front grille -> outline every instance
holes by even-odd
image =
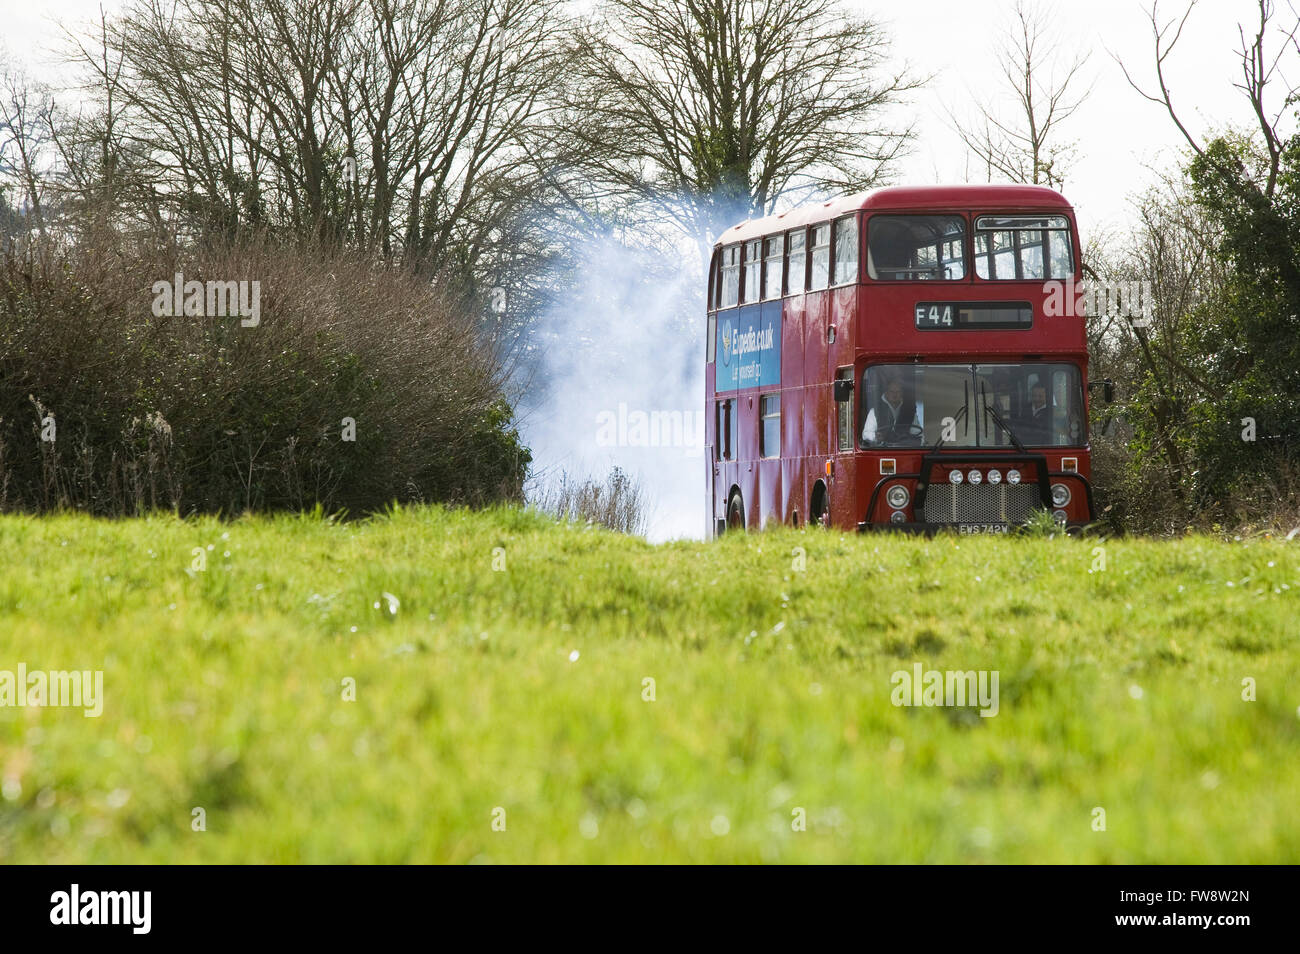
[[[1041,505],[1038,483],[1000,484],[945,483],[931,484],[927,489],[922,515],[926,523],[1022,524],[1029,519],[1034,508]]]

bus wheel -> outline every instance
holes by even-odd
[[[829,525],[829,506],[826,488],[823,482],[819,481],[814,485],[810,502],[809,521],[809,526],[819,526],[824,527]]]
[[[737,492],[731,496],[728,506],[727,517],[727,530],[745,530],[745,523],[743,506],[740,494]]]

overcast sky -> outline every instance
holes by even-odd
[[[1151,41],[1144,0],[1091,0],[1087,4],[1044,0],[1036,5],[1047,11],[1075,49],[1092,54],[1084,72],[1093,85],[1093,93],[1063,131],[1079,143],[1078,159],[1063,190],[1079,211],[1082,231],[1121,226],[1129,219],[1128,200],[1151,179],[1150,166],[1167,167],[1175,160],[1182,141],[1161,108],[1145,101],[1129,88],[1114,57],[1121,59],[1135,77],[1151,86],[1153,79]],[[981,176],[947,122],[946,108],[967,115],[975,98],[987,100],[998,94],[995,49],[1009,22],[1013,0],[918,0],[908,3],[882,3],[877,0],[847,0],[852,7],[886,22],[893,36],[895,57],[934,79],[914,96],[907,114],[916,118],[919,134],[913,154],[897,170],[897,181],[913,183],[956,182]],[[1232,53],[1238,43],[1237,22],[1254,23],[1255,0],[1201,0],[1166,71],[1184,120],[1194,130],[1250,121],[1248,106],[1232,85],[1239,69]],[[59,74],[49,51],[60,41],[58,22],[85,23],[96,19],[101,4],[110,12],[122,6],[119,0],[0,0],[3,44],[9,55],[38,76],[55,79]],[[1184,4],[1165,1],[1160,15],[1163,21],[1181,12]],[[1292,53],[1293,72],[1300,73],[1300,56]]]

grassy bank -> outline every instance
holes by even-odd
[[[421,509],[347,526],[309,518],[105,522],[80,517],[0,518],[0,670],[103,669],[103,715],[89,719],[77,708],[0,707],[0,862],[650,861],[1295,862],[1300,859],[1300,820],[1292,808],[1300,782],[1300,549],[1280,542],[1108,541],[1025,539],[902,539],[791,531],[662,546],[508,510],[484,513]],[[891,674],[913,668],[998,671],[999,714],[983,719],[974,708],[893,706]]]

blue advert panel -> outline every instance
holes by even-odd
[[[780,300],[766,303],[748,305],[718,313],[715,365],[715,393],[752,387],[780,386],[782,336]]]

